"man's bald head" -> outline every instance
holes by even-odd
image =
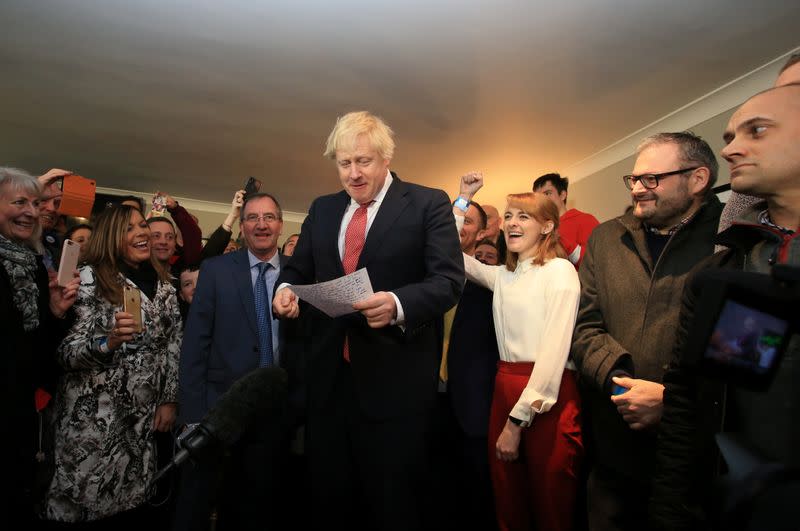
[[[792,55],[782,68],[780,73],[775,83],[775,87],[798,83],[800,83],[800,52],[799,52]]]
[[[764,198],[784,197],[788,194],[795,196],[800,193],[800,110],[800,84],[789,84],[766,90],[750,98],[733,114],[725,132],[724,139],[727,145],[722,151],[722,156],[729,162],[731,173],[731,185],[734,191]]]

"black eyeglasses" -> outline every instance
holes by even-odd
[[[675,175],[698,169],[700,167],[692,167],[683,169],[655,174],[630,175],[626,175],[622,177],[625,184],[628,190],[632,190],[636,183],[637,182],[641,182],[645,189],[653,189],[659,186],[659,179],[673,175]]]

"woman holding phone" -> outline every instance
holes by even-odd
[[[181,322],[176,295],[167,273],[151,253],[149,227],[139,211],[129,206],[121,205],[104,210],[99,216],[86,254],[86,264],[80,271],[81,282],[75,309],[78,318],[58,349],[57,359],[64,369],[56,397],[54,416],[55,446],[55,474],[46,498],[45,518],[62,522],[137,525],[147,522],[146,502],[152,494],[147,487],[156,470],[154,431],[169,431],[176,418],[177,371],[181,337]],[[141,302],[138,308],[124,307],[127,295]]]
[[[507,247],[506,264],[496,266],[486,265],[464,254],[467,279],[493,291],[493,314],[500,357],[491,409],[489,431],[490,472],[494,490],[498,525],[501,530],[544,529],[555,531],[572,529],[583,449],[579,415],[580,409],[574,366],[568,355],[580,297],[580,284],[574,267],[567,259],[558,237],[559,214],[557,207],[542,193],[509,194],[503,220]],[[478,172],[462,176],[460,197],[453,205],[458,225],[472,197],[482,185],[483,177]]]
[[[35,517],[36,494],[41,495],[34,483],[42,446],[36,435],[39,430],[34,398],[37,389],[42,388],[53,394],[57,367],[51,360],[60,338],[64,336],[69,322],[67,311],[74,304],[78,288],[78,279],[74,278],[64,287],[58,287],[54,274],[46,271],[40,251],[39,202],[42,191],[41,181],[21,170],[0,166],[0,336],[2,340],[2,402],[9,416],[6,420],[10,435],[2,438],[2,466],[11,493],[5,500],[4,518],[23,529],[32,528]]]

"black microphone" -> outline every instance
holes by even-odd
[[[153,485],[171,469],[180,465],[190,457],[199,460],[220,446],[227,447],[238,441],[246,429],[257,421],[270,417],[283,410],[286,404],[288,385],[288,379],[285,370],[277,367],[267,367],[254,370],[237,380],[208,413],[201,422],[183,437],[182,448],[165,467],[156,473],[149,485]]]

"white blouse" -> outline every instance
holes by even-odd
[[[493,266],[483,264],[473,257],[464,254],[465,270],[468,279],[493,291],[493,314],[500,359],[510,362],[536,362],[529,381],[510,414],[528,424],[536,413],[545,413],[556,403],[564,368],[575,369],[574,365],[568,357],[580,299],[580,286],[576,269],[567,259],[555,258],[540,266],[529,260],[519,263],[514,271],[508,271],[505,265]],[[538,407],[532,406],[535,401],[542,401]]]

